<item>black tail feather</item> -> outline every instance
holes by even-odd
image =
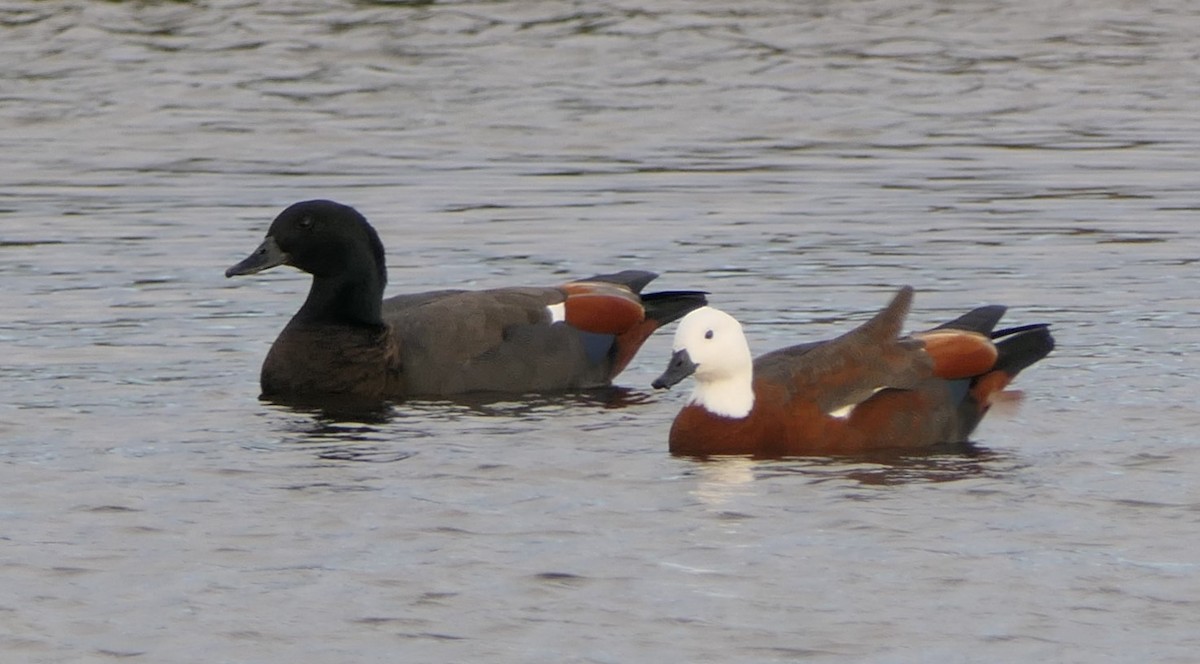
[[[996,339],[1013,335],[1030,330],[1048,328],[1050,324],[1042,323],[1034,323],[1025,325],[1002,329],[991,333],[991,338]]]
[[[647,319],[658,321],[659,327],[680,318],[691,311],[707,304],[706,291],[666,291],[642,294],[642,289],[659,275],[653,272],[640,270],[626,270],[616,273],[597,275],[580,281],[602,282],[623,285],[640,295]]]
[[[984,334],[990,334],[1005,312],[1007,308],[1001,305],[989,305],[976,308],[951,321],[942,324],[933,329],[952,329],[978,332]]]
[[[626,286],[634,292],[639,294],[645,286],[659,276],[654,272],[639,270],[625,270],[620,272],[608,274],[598,275],[578,281],[612,283]]]
[[[1048,324],[1031,324],[999,331],[993,337],[1005,337],[996,344],[998,355],[995,369],[1002,370],[1014,377],[1022,371],[1048,355],[1055,348],[1055,342],[1050,332]]]
[[[646,318],[657,321],[660,326],[665,325],[682,317],[693,310],[707,305],[706,292],[700,291],[664,291],[640,295],[646,314]]]

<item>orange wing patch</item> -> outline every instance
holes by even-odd
[[[973,377],[986,373],[993,368],[998,356],[997,350],[991,339],[982,334],[965,330],[944,329],[916,334],[917,338],[924,342],[926,353],[933,359],[935,376],[949,380]]]
[[[993,371],[977,379],[970,390],[971,395],[982,407],[986,408],[996,401],[1003,399],[1001,395],[1010,394],[1003,391],[1014,377],[1003,371]]]
[[[562,290],[568,295],[565,301],[565,319],[567,323],[581,330],[595,333],[619,335],[629,330],[640,323],[645,319],[645,312],[638,295],[619,285],[601,282],[573,282],[563,286]]]

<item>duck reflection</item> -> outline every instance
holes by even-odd
[[[890,486],[917,483],[941,483],[1002,474],[1009,469],[1009,457],[973,443],[955,443],[934,447],[916,454],[910,450],[882,452],[850,456],[801,457],[778,459],[759,459],[749,456],[716,456],[691,459],[696,466],[689,471],[701,480],[694,494],[707,504],[721,503],[732,496],[747,491],[747,486],[757,480],[800,475],[813,482],[843,481],[848,480],[867,486]]]
[[[398,440],[407,443],[439,435],[439,425],[477,418],[508,420],[522,425],[513,428],[516,432],[542,421],[568,414],[586,419],[589,412],[596,412],[618,410],[652,402],[656,395],[647,391],[615,386],[610,386],[574,392],[524,395],[519,397],[503,393],[481,392],[431,400],[414,399],[398,403],[383,401],[323,397],[319,400],[264,398],[270,417],[288,417],[286,444],[310,446],[320,459],[379,463],[404,460],[414,455],[412,451],[402,452],[395,449]]]
[[[535,393],[517,396],[499,392],[476,392],[435,399],[412,399],[400,402],[349,397],[293,398],[263,397],[262,401],[277,408],[310,415],[323,421],[338,422],[366,422],[376,424],[384,424],[396,418],[415,414],[428,415],[440,412],[451,414],[468,412],[475,415],[507,417],[525,415],[574,407],[588,407],[604,409],[621,409],[653,402],[656,396],[648,391],[616,386],[608,386],[571,392]]]

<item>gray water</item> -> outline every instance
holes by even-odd
[[[0,647],[5,662],[1106,662],[1194,662],[1200,647],[1200,417],[1195,398],[1200,317],[1196,284],[1200,86],[1200,7],[1189,1],[754,0],[738,2],[42,2],[0,1],[0,585]],[[356,205],[375,223],[389,250],[390,292],[545,283],[628,267],[659,270],[658,288],[700,288],[745,323],[755,352],[835,334],[868,317],[902,283],[919,289],[911,326],[923,328],[981,303],[1008,303],[1011,323],[1052,322],[1060,349],[1021,377],[1022,406],[991,414],[974,436],[978,453],[890,459],[696,462],[667,455],[665,434],[688,389],[657,393],[648,387],[668,358],[671,330],[655,335],[610,392],[485,403],[410,402],[369,417],[288,409],[256,400],[260,360],[307,290],[306,276],[287,270],[227,281],[221,272],[256,246],[272,217],[288,203],[320,196]]]

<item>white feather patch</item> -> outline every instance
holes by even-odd
[[[865,401],[884,389],[889,389],[885,386],[881,386],[873,389],[870,395],[860,401],[847,404],[832,410],[828,414],[832,417],[839,419],[847,419],[858,405]]]
[[[560,303],[549,305],[546,308],[549,313],[551,324],[564,321],[566,312],[565,302],[560,302]]]
[[[854,403],[855,404],[848,404],[834,410],[829,413],[830,416],[839,419],[847,419],[853,410],[858,404]]]
[[[701,406],[712,413],[726,418],[741,419],[749,415],[754,405],[755,397],[750,381],[746,380],[742,381],[726,379],[721,381],[698,382],[691,401]]]

